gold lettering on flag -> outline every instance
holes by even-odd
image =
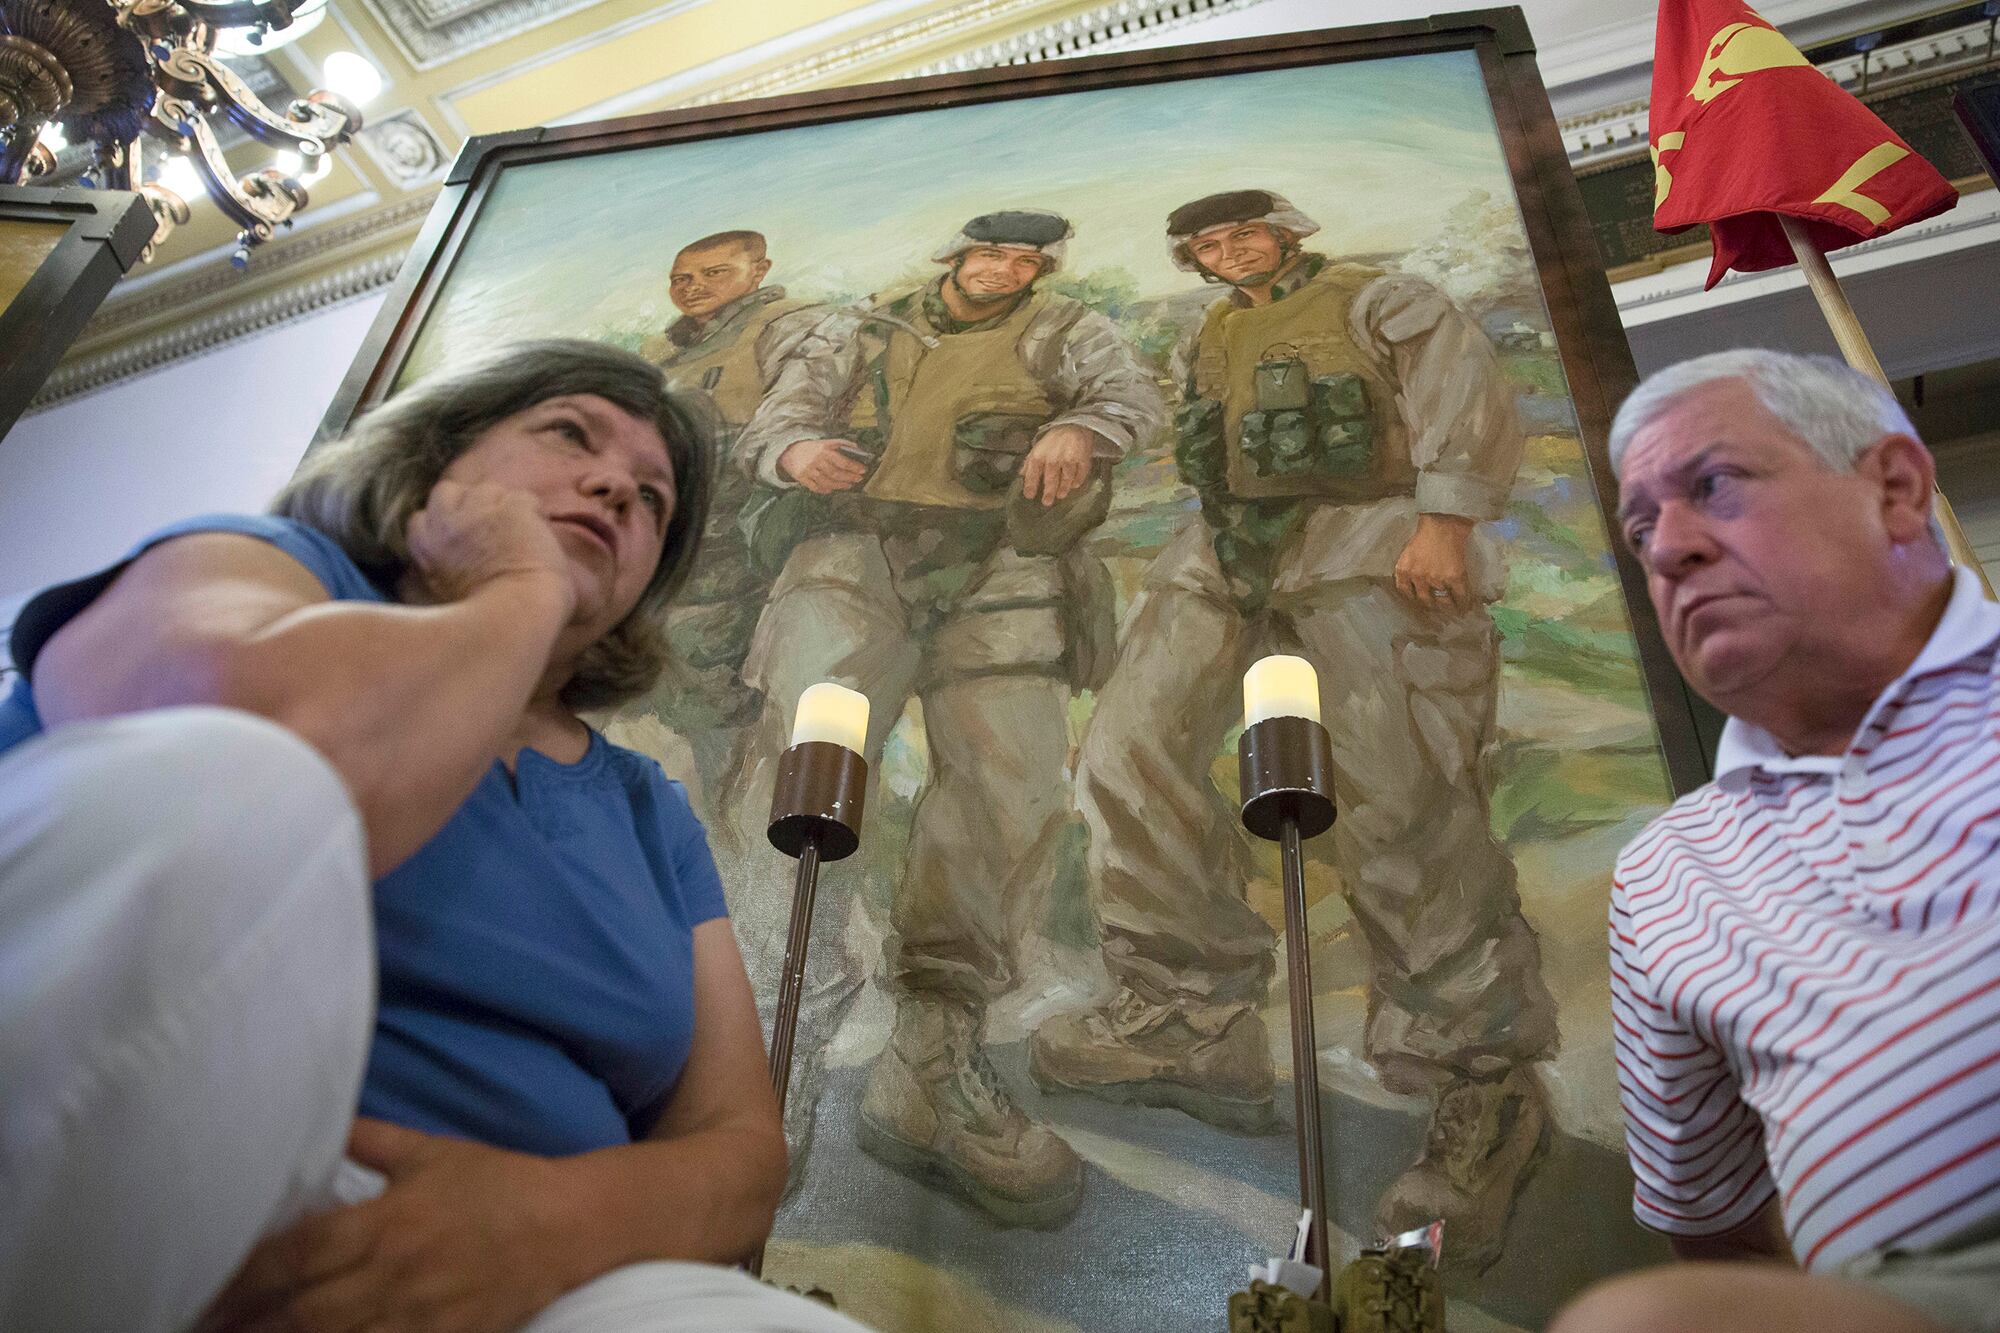
[[[1827,191],[1816,198],[1813,203],[1829,203],[1847,208],[1864,216],[1873,224],[1879,226],[1890,218],[1890,210],[1874,199],[1859,192],[1859,187],[1891,165],[1909,155],[1908,150],[1894,143],[1885,142],[1870,150],[1855,162]]]
[[[1672,177],[1663,160],[1664,154],[1679,150],[1685,145],[1686,132],[1675,131],[1662,135],[1656,145],[1648,145],[1656,174],[1656,190],[1654,206],[1656,213],[1668,197],[1672,184]]]
[[[1773,28],[1740,22],[1724,26],[1710,40],[1695,82],[1688,95],[1705,105],[1738,84],[1748,75],[1776,68],[1799,66],[1811,67],[1809,61],[1781,34]]]

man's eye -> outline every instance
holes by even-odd
[[[585,446],[589,443],[587,434],[580,424],[572,420],[560,419],[552,423],[552,429],[574,443]]]
[[[1720,471],[1701,473],[1695,480],[1693,488],[1696,497],[1705,499],[1714,497],[1718,492],[1724,490],[1733,479],[1730,474]]]
[[[1643,551],[1651,532],[1651,526],[1642,524],[1628,528],[1625,535],[1627,543],[1634,551]]]
[[[666,509],[666,499],[663,493],[655,487],[649,486],[641,486],[639,493],[643,503],[656,514],[664,513]]]

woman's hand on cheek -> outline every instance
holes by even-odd
[[[202,1329],[340,1333],[350,1330],[421,1330],[425,1333],[499,1333],[517,1328],[571,1286],[552,1261],[564,1238],[551,1234],[541,1206],[557,1189],[556,1166],[546,1159],[419,1132],[376,1120],[356,1120],[348,1155],[388,1177],[380,1197],[309,1218],[259,1244],[210,1310]]]
[[[568,590],[571,581],[570,560],[532,494],[490,482],[462,483],[441,479],[433,488],[423,508],[412,515],[405,535],[413,566],[432,597],[439,602],[460,601],[492,579],[510,576],[548,576]]]

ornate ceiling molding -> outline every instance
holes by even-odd
[[[1170,3],[1140,3],[1133,0],[1121,0],[1081,15],[1047,24],[1032,31],[909,71],[905,77],[917,77],[993,66],[1077,56],[1090,52],[1108,53],[1157,34],[1254,7],[1265,0],[1176,0]]]
[[[384,28],[417,70],[428,69],[592,6],[601,0],[360,0],[364,7]]]
[[[1868,55],[1870,97],[1913,90],[1931,81],[1952,77],[1988,61],[1988,27],[1982,22],[1877,48]],[[1649,101],[1628,101],[1564,119],[1558,123],[1573,167],[1582,174],[1615,166],[1645,154],[1649,138]],[[1817,67],[1850,93],[1861,91],[1863,58],[1858,54]]]
[[[356,217],[335,221],[273,244],[257,254],[252,281],[312,266],[345,250],[364,251],[358,259],[298,278],[281,278],[269,291],[238,301],[246,278],[221,261],[108,301],[79,338],[79,354],[62,363],[30,406],[32,412],[254,333],[282,325],[389,284],[400,269],[408,244],[436,196],[432,191]],[[146,327],[150,322],[163,325],[156,332],[114,342],[122,330]],[[215,307],[208,312],[175,319],[180,312],[200,311],[204,304]],[[92,352],[90,343],[112,344]]]
[[[582,122],[666,107],[683,108],[768,96],[839,82],[843,77],[1026,17],[1048,7],[1047,0],[968,0],[935,13],[891,25],[737,80],[715,83],[732,68],[754,67],[776,55],[780,43],[769,43],[649,84],[579,110],[566,121]],[[1113,50],[1136,39],[1255,6],[1265,0],[1120,0],[1070,18],[1051,22],[1004,40],[972,47],[946,59],[899,71],[889,77],[912,77]],[[484,85],[489,79],[454,94]]]
[[[59,366],[29,408],[36,412],[85,393],[201,353],[250,334],[288,323],[327,307],[364,295],[392,281],[404,256],[399,252],[376,256],[306,282],[118,347],[113,351]]]
[[[1958,208],[1840,250],[1837,260],[1845,271],[1880,268],[2000,241],[2000,195],[1988,189],[1964,196]],[[1653,319],[1652,309],[1668,303],[1703,297],[1707,266],[1700,264],[1681,264],[1619,284],[1614,290],[1617,305],[1628,326]],[[1755,272],[1729,271],[1712,291],[1726,295],[1713,298],[1720,303],[1766,293],[1771,289],[1804,286],[1805,278],[1795,266]],[[1996,344],[2000,344],[2000,330],[1996,330]]]

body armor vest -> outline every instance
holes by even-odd
[[[669,349],[659,358],[668,388],[676,392],[705,395],[713,406],[719,424],[731,432],[742,429],[766,394],[757,355],[757,344],[764,330],[775,320],[809,306],[809,302],[780,298],[767,301],[726,321],[733,329],[717,329],[682,350]]]
[[[1194,368],[1195,394],[1221,406],[1228,493],[1242,499],[1318,498],[1354,502],[1413,493],[1415,479],[1408,434],[1396,406],[1392,369],[1384,358],[1357,343],[1349,330],[1354,299],[1381,271],[1355,264],[1329,264],[1291,294],[1262,307],[1219,303],[1206,314],[1198,339]]]
[[[1056,412],[1046,393],[1022,362],[1018,342],[1049,298],[1033,293],[996,326],[975,331],[937,335],[937,346],[928,347],[906,329],[891,328],[885,350],[855,401],[849,419],[852,436],[864,442],[880,440],[880,455],[863,493],[875,499],[926,506],[986,510],[1002,509],[1036,433]],[[930,332],[929,322],[919,310],[910,321]]]

